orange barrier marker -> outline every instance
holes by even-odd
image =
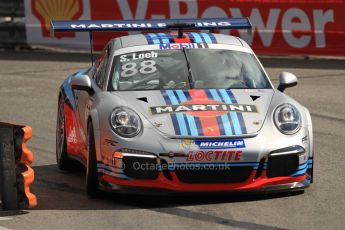
[[[21,162],[28,165],[31,165],[33,161],[33,154],[31,150],[27,148],[27,146],[26,142],[30,139],[31,139],[32,135],[32,129],[30,126],[26,126],[21,129],[24,131],[24,135],[22,143],[22,151]]]
[[[25,194],[28,200],[29,206],[29,208],[33,208],[37,206],[37,197],[33,194],[30,191],[30,185],[33,183],[34,179],[34,173],[33,169],[29,166],[27,166],[28,170],[22,173],[22,175],[24,179],[24,188]]]
[[[32,129],[30,126],[26,126],[21,129],[24,131],[24,135],[22,143],[22,153],[21,162],[25,164],[27,168],[27,171],[22,172],[22,175],[24,179],[24,188],[25,194],[28,200],[29,205],[29,209],[37,206],[37,199],[35,195],[30,192],[30,185],[33,183],[35,175],[33,169],[29,166],[32,164],[33,160],[33,154],[31,150],[27,148],[27,144],[26,143],[32,136]]]

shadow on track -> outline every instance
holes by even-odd
[[[38,198],[38,206],[33,210],[120,210],[125,210],[144,209],[153,212],[162,213],[190,219],[197,221],[201,221],[218,224],[230,227],[235,227],[245,229],[282,229],[275,227],[243,221],[231,219],[231,215],[224,217],[218,216],[205,212],[193,210],[188,210],[188,206],[242,202],[249,202],[270,199],[276,199],[303,194],[303,191],[286,193],[264,194],[255,194],[207,195],[193,195],[183,196],[161,195],[157,196],[149,195],[129,195],[109,193],[102,192],[98,198],[91,198],[86,195],[85,188],[85,169],[79,165],[76,166],[74,171],[64,172],[60,171],[55,164],[53,165],[37,166],[33,167],[36,175],[35,181],[32,187],[32,191]],[[16,216],[28,213],[31,211],[0,212],[0,217]]]
[[[304,192],[297,192],[266,194],[234,194],[228,195],[222,194],[214,196],[210,195],[171,195],[141,195],[108,193],[102,192],[98,198],[91,198],[86,195],[85,186],[85,173],[83,167],[78,165],[76,171],[65,172],[59,171],[56,165],[48,165],[44,166],[38,166],[34,167],[36,178],[32,189],[39,199],[37,210],[109,210],[139,208],[149,209],[154,208],[167,208],[171,207],[210,204],[222,203],[245,202],[279,198],[301,194]]]

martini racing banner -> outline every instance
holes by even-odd
[[[305,0],[297,1],[283,0],[279,1],[271,0],[220,0],[216,1],[206,0],[101,0],[25,0],[25,7],[27,42],[32,45],[42,45],[74,49],[89,50],[89,35],[85,33],[72,32],[64,33],[55,33],[54,38],[50,37],[50,20],[132,20],[155,19],[205,18],[248,17],[253,25],[253,32],[249,33],[245,30],[220,30],[221,33],[239,36],[250,44],[256,53],[260,54],[275,55],[293,54],[300,55],[320,55],[345,56],[345,4],[345,0]],[[94,32],[94,50],[101,50],[108,41],[114,37],[137,33],[132,31],[124,32]]]

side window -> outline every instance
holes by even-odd
[[[96,72],[94,77],[95,81],[96,84],[101,88],[103,88],[103,85],[106,79],[106,74],[109,58],[109,47],[107,47],[103,52],[103,53],[99,59],[96,64]]]

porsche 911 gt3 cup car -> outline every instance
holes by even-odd
[[[126,36],[113,39],[107,44],[98,60],[92,67],[70,75],[63,83],[59,91],[56,148],[57,163],[60,169],[67,169],[71,160],[78,160],[86,166],[87,192],[93,196],[99,189],[124,191],[151,190],[163,190],[173,192],[257,191],[268,191],[302,189],[308,186],[312,181],[313,151],[313,138],[311,118],[308,109],[283,93],[285,88],[297,85],[297,79],[292,73],[281,72],[279,89],[274,88],[261,64],[249,46],[240,38],[220,34],[190,31],[204,29],[247,29],[251,27],[247,18],[228,19],[162,20],[128,21],[52,21],[52,28],[56,31],[97,31],[152,30],[148,33]],[[178,33],[151,32],[165,29],[178,30]]]

